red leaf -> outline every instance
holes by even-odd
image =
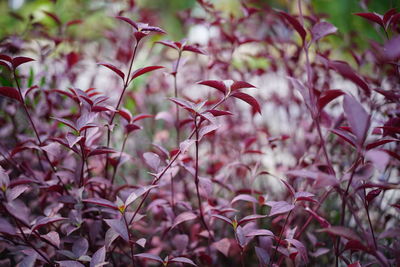
[[[136,78],[142,75],[155,70],[162,68],[165,68],[162,66],[151,66],[147,67],[141,68],[132,73],[132,76],[130,80],[131,81]]]
[[[170,41],[166,40],[168,41],[161,41],[155,42],[161,44],[168,47],[172,48],[176,50],[179,50],[179,48],[176,44],[175,42]]]
[[[205,55],[208,53],[203,49],[193,45],[184,45],[182,51],[189,51],[191,52],[200,54]]]
[[[278,11],[280,15],[284,17],[292,26],[299,34],[301,36],[303,43],[304,44],[306,37],[306,32],[305,30],[298,20],[292,16],[287,13],[282,11]]]
[[[72,20],[67,22],[66,25],[68,27],[73,26],[71,25],[81,24],[83,21],[79,19],[75,19],[77,20]]]
[[[127,22],[129,24],[137,30],[138,30],[138,26],[137,23],[136,23],[132,20],[128,18],[121,16],[117,16],[114,18],[116,18],[123,21]]]
[[[362,145],[364,143],[366,136],[370,123],[370,117],[361,104],[353,97],[345,95],[343,105],[346,116],[350,126],[357,139],[359,145]]]
[[[386,28],[387,26],[387,24],[394,14],[395,15],[397,13],[396,8],[393,8],[389,10],[384,14],[383,18],[383,22],[385,26]]]
[[[87,199],[83,199],[82,202],[85,202],[110,208],[117,210],[118,210],[118,206],[114,203],[108,200],[100,198],[89,198]]]
[[[334,90],[328,90],[323,92],[320,96],[317,102],[318,106],[318,109],[321,110],[329,103],[338,97],[344,94],[345,93],[341,90],[337,89],[332,89]]]
[[[104,66],[108,68],[118,75],[119,76],[124,80],[125,76],[125,74],[120,70],[118,68],[111,64],[105,63],[97,63],[100,65]]]
[[[347,266],[348,267],[362,267],[362,266],[359,261],[352,263]]]
[[[12,58],[4,54],[0,54],[0,60],[3,60],[11,63],[12,62]]]
[[[26,57],[16,57],[12,59],[12,65],[15,70],[18,66],[19,66],[28,62],[33,61],[34,61],[34,59]]]
[[[336,129],[332,129],[331,132],[337,135],[342,139],[347,142],[354,147],[356,147],[356,142],[355,138],[346,132],[342,130]]]
[[[314,25],[311,31],[313,39],[313,41],[317,41],[326,36],[334,33],[338,30],[337,29],[335,26],[328,22],[322,21],[323,22],[318,22],[318,23]]]
[[[231,88],[230,86],[232,92],[238,90],[245,88],[256,88],[255,86],[249,83],[242,81],[235,81],[231,86]]]
[[[366,199],[368,203],[368,204],[372,202],[372,200],[376,198],[382,191],[381,189],[376,189],[371,191],[367,194]]]
[[[366,149],[369,150],[385,144],[393,142],[397,142],[399,140],[395,139],[381,139],[370,143],[366,145]]]
[[[132,118],[132,122],[135,122],[143,119],[150,118],[154,117],[154,115],[146,114],[141,114],[137,115]]]
[[[370,21],[378,24],[382,27],[384,28],[384,24],[383,19],[381,15],[376,13],[354,13],[354,15],[356,15],[366,19]]]
[[[231,96],[242,100],[244,101],[253,107],[254,110],[260,114],[261,114],[261,108],[259,104],[255,98],[247,94],[240,92],[236,92],[231,95]]]
[[[137,125],[136,124],[130,123],[131,124],[127,124],[125,127],[127,133],[129,134],[136,130],[142,129],[143,128]]]
[[[18,101],[18,102],[22,102],[22,100],[19,93],[16,88],[5,86],[1,86],[0,89],[0,95],[11,98]]]
[[[234,114],[228,111],[225,111],[213,109],[214,110],[209,110],[205,111],[208,112],[212,114],[212,115],[216,117],[219,116],[232,115]]]
[[[45,11],[42,12],[44,13],[54,21],[58,26],[62,25],[62,23],[58,16],[55,14],[51,12]]]
[[[218,90],[224,94],[226,94],[227,90],[226,86],[222,81],[212,80],[206,80],[198,83],[199,84],[207,86],[212,87]]]

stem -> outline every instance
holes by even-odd
[[[288,221],[288,219],[292,212],[292,209],[288,214],[285,219],[284,224],[282,228],[279,236],[278,241],[276,245],[274,250],[273,257],[271,259],[269,266],[273,266],[274,261],[274,257],[275,259],[277,253],[278,247],[281,242],[284,231],[286,227],[286,225]]]
[[[374,232],[372,222],[370,216],[369,209],[369,205],[365,203],[364,202],[364,206],[366,211],[369,224],[370,229],[373,239],[375,250],[379,249],[378,248]],[[364,190],[365,192],[365,187]]]
[[[129,243],[131,258],[133,266],[135,266],[134,259],[133,244],[131,244],[131,239],[132,239],[130,230],[129,229],[129,225],[126,219],[125,214],[123,214],[123,218],[125,225],[126,225],[129,239],[129,240],[128,244]]]
[[[204,216],[204,212],[203,210],[201,198],[199,190],[199,175],[198,177],[199,166],[198,161],[199,163],[199,133],[198,128],[197,117],[196,115],[194,119],[195,125],[195,139],[196,137],[195,144],[195,181],[196,191],[199,209],[200,213],[200,217],[201,221],[208,233],[210,238],[211,238],[211,233],[205,221]]]
[[[85,157],[84,144],[81,143],[83,143],[81,139],[80,143],[81,153],[82,163],[80,175],[79,187],[82,187],[84,183],[84,171],[85,161]]]
[[[126,134],[124,138],[121,150],[115,167],[113,173],[111,181],[111,185],[113,184],[115,179],[119,164],[121,160],[123,151],[124,151],[128,136],[128,134]]]
[[[346,199],[348,195],[348,192],[354,176],[355,172],[356,168],[357,169],[360,158],[361,157],[360,152],[357,152],[357,154],[355,162],[353,168],[351,172],[351,175],[345,191],[343,196],[342,197],[341,217],[340,226],[343,226],[344,224],[345,219]],[[337,237],[336,246],[336,253],[335,251],[336,257],[336,266],[339,266],[339,256],[340,236]]]
[[[130,63],[128,72],[126,76],[126,79],[123,86],[123,89],[116,105],[115,110],[118,110],[120,105],[121,105],[124,94],[130,82],[130,78],[133,65],[135,57],[139,43],[139,41],[137,41],[135,45],[132,57]],[[109,163],[109,159],[108,155],[106,155],[106,159],[105,170],[104,170],[106,179],[108,176],[108,171],[107,173]],[[108,126],[107,137],[107,147],[111,146],[110,145],[111,137],[111,130]],[[113,112],[111,116],[109,124],[109,126],[112,125],[113,122],[116,114],[116,112]]]
[[[151,185],[154,185],[158,183],[158,182],[172,165],[178,158],[179,156],[182,152],[180,149],[175,156],[164,169],[160,174],[158,177],[155,177]],[[132,223],[135,217],[143,205],[149,194],[151,190],[152,189],[148,190],[142,199],[134,213],[129,223],[130,224]],[[211,108],[214,109],[216,108],[223,103],[226,99],[224,96],[218,103],[217,103]],[[189,139],[193,137],[195,133],[195,130],[193,130],[187,139]],[[200,121],[199,126],[201,125],[202,121]]]
[[[14,69],[13,71],[14,77],[23,108],[34,131],[37,140],[40,147],[43,144],[40,138],[40,136],[29,112],[26,104],[23,97],[21,88],[17,77],[16,70]],[[55,167],[52,163],[46,151],[41,149],[44,155],[46,160],[49,164],[51,168],[51,169],[58,179],[60,184],[62,185],[67,194],[69,194],[69,192],[66,186],[59,175],[55,172],[57,171]]]

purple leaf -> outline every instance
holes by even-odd
[[[231,84],[230,88],[232,92],[235,91],[245,88],[256,88],[255,86],[249,83],[242,81],[234,81],[232,85]]]
[[[155,42],[158,43],[168,47],[172,48],[176,50],[180,50],[180,46],[179,48],[176,43],[168,40],[164,41],[159,41]]]
[[[349,240],[355,240],[360,241],[360,239],[351,229],[340,226],[332,226],[327,228],[316,230],[318,232],[325,232],[331,234],[335,236],[340,236],[345,238]]]
[[[90,267],[98,267],[100,263],[101,264],[105,262],[106,250],[105,246],[103,246],[94,253],[91,259],[90,263]]]
[[[335,33],[337,30],[337,28],[335,26],[328,22],[322,21],[323,22],[318,22],[318,23],[314,25],[311,31],[313,39],[314,43],[315,42],[328,35]]]
[[[249,215],[241,219],[238,223],[238,225],[241,225],[246,223],[252,221],[263,218],[267,217],[267,215],[253,214],[254,215]]]
[[[258,230],[254,230],[250,231],[247,235],[246,233],[246,237],[263,236],[272,236],[273,238],[274,234],[270,231],[265,229],[256,229]]]
[[[124,21],[131,25],[131,26],[137,30],[138,30],[138,26],[137,23],[130,19],[126,17],[120,16],[118,16],[114,17],[120,20]]]
[[[118,210],[118,206],[112,202],[108,200],[100,198],[90,198],[86,199],[83,199],[82,202],[90,203],[92,204],[99,205],[105,207],[111,208],[117,210]]]
[[[45,217],[39,220],[32,226],[31,231],[33,232],[37,229],[48,224],[49,224],[63,220],[67,219],[65,218],[55,216],[57,217]]]
[[[60,267],[84,267],[86,266],[77,261],[67,260],[65,261],[57,261],[57,263],[58,263]]]
[[[361,104],[353,97],[346,95],[344,99],[343,105],[346,116],[350,126],[353,132],[357,138],[358,144],[361,145],[364,143],[366,136],[370,123],[370,117]]]
[[[175,218],[175,219],[173,224],[170,229],[172,229],[179,225],[180,224],[186,221],[193,220],[197,218],[197,217],[198,216],[191,212],[184,212],[180,214]]]
[[[285,213],[290,211],[294,209],[295,207],[296,206],[285,201],[267,201],[266,204],[267,205],[271,207],[271,210],[269,216],[273,216]]]
[[[302,258],[305,264],[306,263],[308,262],[307,248],[306,250],[305,246],[301,242],[295,239],[286,239],[287,242],[295,247],[299,253]]]
[[[400,35],[398,35],[394,37],[387,41],[383,47],[383,55],[387,61],[395,61],[399,60],[400,56]]]
[[[104,66],[108,68],[118,75],[123,81],[125,77],[125,74],[115,66],[111,64],[107,63],[98,63],[98,65],[100,65]]]
[[[315,195],[311,193],[307,192],[296,192],[294,196],[296,201],[306,201],[315,202],[317,201],[312,198],[315,196]]]
[[[231,205],[238,201],[245,201],[255,203],[257,204],[258,203],[257,199],[250,195],[246,194],[239,194],[241,195],[237,195],[233,200],[232,198]]]
[[[12,188],[9,188],[6,192],[6,197],[8,202],[10,202],[17,198],[29,188],[29,186],[25,185],[19,185]]]
[[[163,263],[163,260],[158,256],[153,254],[147,253],[139,253],[141,254],[136,254],[133,256],[143,258],[156,261],[160,263]]]
[[[158,185],[151,185],[153,186],[148,186],[142,187],[133,191],[128,197],[125,201],[125,204],[123,204],[127,207],[131,204],[137,199],[141,196],[154,188],[158,187],[156,186]],[[150,153],[149,151],[148,153]]]
[[[143,154],[143,158],[144,158],[146,164],[154,170],[157,171],[159,167],[161,162],[160,157],[156,154],[152,152],[147,152]]]
[[[214,131],[218,129],[221,126],[214,124],[211,124],[204,126],[200,128],[198,135],[198,140],[200,141],[205,135],[209,134]]]
[[[123,219],[104,219],[105,222],[116,232],[126,241],[129,242],[129,237],[128,230],[125,224],[122,220]]]
[[[208,53],[203,49],[194,45],[184,45],[182,51],[188,51],[199,54],[205,55]]]
[[[211,217],[214,217],[218,219],[222,220],[231,225],[233,225],[232,219],[231,221],[229,218],[228,218],[224,216],[216,214],[212,214]]]
[[[279,14],[286,19],[289,24],[291,24],[294,29],[298,32],[303,42],[303,44],[305,43],[306,35],[307,34],[305,30],[298,20],[292,16],[287,13],[282,11],[278,11]]]
[[[80,238],[76,240],[73,244],[72,249],[72,251],[76,257],[77,258],[78,258],[86,254],[89,247],[89,243],[88,242],[85,238],[81,237]]]
[[[60,238],[58,233],[54,231],[52,231],[50,232],[45,235],[41,235],[41,237],[45,239],[58,248],[59,248],[60,244]]]
[[[321,111],[325,106],[338,97],[344,94],[345,93],[341,90],[335,89],[333,90],[328,90],[323,92],[320,96],[317,102],[318,106],[318,109]]]
[[[228,257],[229,255],[229,254],[231,243],[228,238],[224,238],[220,240],[213,243],[212,246],[213,246],[225,256]]]

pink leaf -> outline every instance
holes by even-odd
[[[258,203],[257,199],[250,195],[246,194],[239,194],[241,195],[237,195],[233,200],[232,198],[231,205],[238,201],[245,201],[255,203],[257,204]]]
[[[247,235],[246,233],[246,237],[263,236],[272,236],[273,238],[274,234],[270,231],[265,229],[258,229],[256,230],[250,231]]]
[[[195,266],[197,266],[193,261],[185,257],[176,257],[168,261],[170,262],[174,262],[183,263]]]
[[[238,225],[241,225],[247,223],[247,222],[256,220],[267,217],[267,215],[253,214],[254,215],[249,215],[241,219],[238,223]]]
[[[133,256],[137,257],[153,260],[158,262],[163,263],[163,260],[158,256],[153,254],[147,253],[139,253],[141,254],[136,254]]]
[[[115,66],[111,64],[107,63],[98,63],[98,65],[100,65],[104,66],[108,68],[118,75],[123,81],[125,77],[125,74]]]
[[[230,248],[231,244],[228,238],[224,238],[220,240],[213,243],[212,245],[225,256],[228,257],[229,255]]]
[[[328,22],[322,21],[323,22],[319,22],[313,26],[312,30],[311,30],[313,38],[313,41],[317,41],[326,36],[334,33],[338,30],[337,29],[335,26]]]
[[[285,201],[267,201],[266,204],[267,205],[271,207],[271,210],[269,216],[273,216],[285,213],[290,211],[294,209],[295,207],[296,206]]]
[[[353,132],[357,138],[358,144],[362,145],[364,143],[366,136],[370,123],[370,117],[361,104],[353,97],[346,95],[344,98],[343,106],[346,114],[347,119]]]
[[[186,221],[193,220],[198,217],[193,213],[191,212],[184,212],[180,214],[179,214],[175,219],[173,224],[170,229],[172,229],[179,225],[180,224]]]

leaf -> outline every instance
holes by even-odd
[[[197,46],[193,45],[184,45],[182,51],[188,51],[199,54],[205,55],[208,53],[205,50]]]
[[[143,157],[145,161],[146,164],[154,170],[157,171],[159,167],[161,162],[160,158],[156,153],[150,152],[145,152],[143,155]]]
[[[228,257],[229,255],[229,254],[231,243],[228,238],[224,238],[218,241],[213,243],[212,245],[225,256]]]
[[[39,228],[48,224],[49,224],[63,220],[67,219],[65,218],[56,216],[54,217],[45,217],[40,219],[32,226],[31,231],[33,232]]]
[[[133,191],[128,197],[125,201],[125,207],[127,207],[131,204],[137,199],[141,196],[146,193],[152,189],[157,187],[159,185],[150,185],[152,186],[148,186],[142,187]]]
[[[386,12],[385,13],[383,17],[383,22],[386,28],[387,26],[387,24],[389,21],[397,12],[396,8],[393,8],[391,9]]]
[[[197,217],[198,216],[193,213],[188,211],[189,212],[184,212],[178,215],[175,219],[173,224],[170,229],[171,230],[180,224],[187,221],[196,219]]]
[[[233,224],[232,220],[231,220],[228,218],[224,216],[216,214],[212,214],[211,217],[215,217],[216,218],[224,221],[233,226]]]
[[[342,139],[347,142],[354,147],[356,147],[356,143],[357,143],[354,137],[349,134],[348,132],[338,129],[332,129],[331,132],[338,136]]]
[[[89,243],[88,242],[85,238],[81,237],[80,238],[76,240],[73,244],[72,249],[72,251],[76,257],[77,258],[82,257],[80,256],[86,255],[87,252],[89,247]]]
[[[345,93],[341,90],[335,89],[331,90],[328,90],[323,92],[320,96],[317,102],[318,105],[318,109],[321,111],[325,106],[338,97],[344,94]]]
[[[115,66],[111,64],[107,63],[98,63],[98,65],[100,65],[104,66],[108,68],[118,75],[123,81],[125,77],[125,74]]]
[[[52,231],[50,232],[45,235],[41,235],[41,237],[45,239],[58,248],[59,248],[60,244],[60,239],[59,235],[56,231]]]
[[[129,242],[129,239],[128,230],[125,224],[122,220],[123,219],[104,219],[105,222],[116,232],[126,241]]]
[[[315,195],[311,193],[307,192],[296,192],[294,196],[296,201],[303,201],[318,202],[312,198],[315,196]]]
[[[176,257],[168,261],[170,262],[174,262],[183,263],[195,266],[197,266],[193,261],[188,258],[184,257]]]
[[[337,71],[337,72],[345,78],[349,79],[363,89],[366,95],[369,96],[371,95],[371,90],[366,82],[344,61],[328,61],[328,65],[333,69]]]
[[[67,260],[65,261],[56,261],[59,265],[59,267],[84,267],[86,266],[77,261]]]
[[[366,19],[372,22],[376,23],[382,27],[385,28],[382,16],[376,13],[354,13],[354,15],[356,15]]]
[[[136,254],[133,256],[138,257],[148,259],[156,261],[160,263],[163,263],[163,260],[158,256],[153,254],[147,253],[139,253],[141,254]]]
[[[105,246],[103,246],[94,253],[91,259],[90,263],[90,267],[98,267],[100,263],[101,264],[105,262],[106,250]]]
[[[237,195],[233,200],[232,198],[231,205],[238,201],[245,201],[255,203],[257,204],[258,203],[257,199],[250,195],[246,194],[239,194],[241,195]]]
[[[12,63],[13,68],[15,69],[19,66],[28,62],[34,61],[34,59],[26,57],[16,57],[14,58],[13,58],[11,63]]]
[[[78,135],[78,136],[72,133],[68,132],[66,136],[66,139],[68,143],[68,146],[71,148],[83,138],[83,136]]]
[[[198,141],[200,141],[205,135],[209,134],[214,131],[218,129],[221,126],[214,124],[211,124],[204,126],[200,128],[198,135]]]
[[[340,226],[331,226],[331,227],[315,230],[318,232],[325,232],[336,236],[340,236],[345,238],[349,240],[355,240],[360,241],[360,239],[351,229]]]
[[[273,216],[285,213],[290,211],[294,209],[295,207],[296,206],[285,201],[267,201],[266,204],[267,205],[271,207],[271,210],[269,216]]]
[[[117,210],[118,210],[118,206],[114,203],[108,200],[100,198],[89,198],[87,199],[83,199],[82,202],[85,202],[110,208]]]
[[[213,110],[209,110],[205,111],[208,112],[212,114],[212,115],[216,117],[221,116],[229,115],[233,115],[234,114],[228,111],[219,110],[215,109],[211,109]]]
[[[255,98],[247,94],[240,92],[236,92],[232,94],[231,95],[231,96],[242,100],[252,106],[254,110],[260,114],[261,116],[261,108],[259,104]]]
[[[371,190],[370,193],[369,191],[366,197],[366,201],[368,202],[369,205],[378,195],[379,197],[379,194],[383,191],[380,189],[373,189],[375,190]]]
[[[187,139],[187,140],[182,141],[179,146],[179,150],[180,150],[182,154],[185,154],[186,152],[189,148],[189,147],[195,143],[195,140],[191,139]]]
[[[308,262],[307,248],[306,250],[305,246],[301,242],[295,239],[286,239],[286,241],[295,247],[300,254],[305,264],[306,263]]]
[[[295,191],[295,190],[288,182],[283,179],[280,179],[280,180],[286,187],[292,196],[294,196],[296,192]],[[286,172],[290,175],[291,174],[290,170],[289,172]]]
[[[261,266],[266,266],[270,261],[270,256],[266,250],[260,247],[255,246],[255,250],[256,254]]]
[[[235,91],[245,88],[256,88],[255,86],[249,83],[242,81],[234,81],[230,88],[232,92]]]
[[[303,42],[303,44],[305,43],[306,35],[307,34],[305,30],[298,20],[292,16],[287,13],[282,11],[278,11],[279,14],[286,19],[298,33],[300,36]]]
[[[249,215],[245,217],[240,220],[239,219],[238,225],[241,225],[246,223],[252,221],[263,218],[267,217],[267,215],[253,214],[254,215]]]
[[[49,17],[59,26],[63,25],[62,24],[62,23],[59,17],[54,13],[46,11],[43,10],[43,13],[47,15]]]
[[[137,30],[138,30],[138,26],[137,23],[130,19],[126,17],[120,16],[118,16],[114,17],[120,20],[124,21],[131,25],[131,26]]]
[[[400,35],[398,35],[394,37],[387,41],[383,47],[383,54],[386,60],[391,61],[397,61],[400,57]]]
[[[221,92],[225,95],[227,91],[227,88],[224,82],[216,80],[207,80],[197,83],[199,84],[211,87],[216,89]]]
[[[353,132],[357,138],[358,144],[361,145],[364,143],[366,136],[370,123],[370,117],[361,104],[353,97],[346,95],[344,98],[343,107],[346,114],[347,119]]]
[[[105,239],[105,245],[106,249],[109,249],[112,244],[115,240],[115,239],[119,237],[119,235],[114,229],[110,228],[109,228],[106,233],[105,237],[104,241]]]
[[[359,261],[352,263],[346,266],[349,267],[362,267],[362,266]]]
[[[272,236],[273,238],[274,234],[270,231],[265,229],[258,229],[250,231],[247,235],[246,233],[246,237],[263,236]]]
[[[114,149],[105,147],[98,147],[96,148],[89,153],[88,156],[89,157],[97,155],[108,154],[117,152]]]
[[[176,50],[179,50],[180,49],[175,42],[174,42],[167,40],[165,41],[158,41],[154,43],[158,43],[168,47],[172,48]]]
[[[29,186],[25,185],[19,185],[12,188],[9,188],[6,192],[6,197],[8,202],[10,202],[16,199],[17,198],[28,189],[29,189]]]
[[[312,28],[311,32],[313,41],[315,42],[328,35],[333,34],[337,31],[337,28],[329,22],[323,21],[315,24]]]
[[[136,78],[142,75],[155,70],[160,69],[165,67],[162,66],[151,66],[147,67],[141,68],[132,73],[132,77],[130,78],[130,82],[131,81]]]
[[[18,101],[18,102],[22,102],[22,100],[18,91],[18,90],[12,87],[6,86],[1,86],[0,89],[0,95],[11,98]]]

